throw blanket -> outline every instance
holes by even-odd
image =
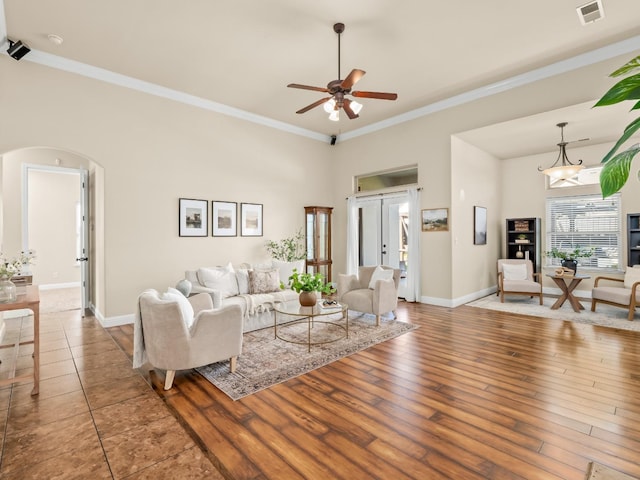
[[[144,339],[141,315],[139,296],[135,313],[134,324],[134,334],[133,357],[133,368],[141,368],[147,361],[147,357],[144,344]]]
[[[241,294],[239,295],[246,303],[245,317],[269,310],[269,307],[273,308],[274,304],[282,302],[286,300],[284,295],[280,292],[271,292],[273,293],[261,294]]]

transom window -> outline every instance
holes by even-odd
[[[577,248],[593,250],[593,255],[588,258],[578,258],[578,264],[586,268],[616,270],[620,268],[621,236],[621,200],[619,194],[603,199],[600,194],[564,197],[547,198],[546,203],[546,251],[556,248],[561,251],[571,251]],[[547,257],[546,266],[559,265],[561,260]]]

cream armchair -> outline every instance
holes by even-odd
[[[339,274],[338,278],[337,289],[338,300],[346,303],[351,311],[352,310],[376,315],[376,325],[380,325],[380,316],[391,311],[396,318],[395,311],[397,307],[398,289],[400,278],[400,270],[385,266],[360,266],[358,275]]]
[[[539,297],[539,304],[543,306],[543,296],[542,285],[539,272],[534,274],[532,260],[518,259],[499,259],[497,263],[498,281],[498,291],[501,303],[504,303],[504,298],[505,294],[513,294]]]
[[[176,370],[190,369],[230,358],[230,371],[235,372],[237,356],[241,354],[243,337],[242,332],[243,323],[240,305],[231,305],[214,311],[210,295],[203,293],[187,298],[174,289],[169,289],[168,293],[160,294],[154,290],[147,290],[139,296],[139,309],[134,326],[134,351],[133,366],[138,369],[148,361],[155,368],[166,370],[164,390],[169,390],[172,386]]]
[[[640,268],[628,268],[623,278],[606,277],[600,276],[595,278],[592,293],[591,311],[596,312],[596,303],[601,303],[628,309],[628,320],[633,321],[636,308],[640,303]]]

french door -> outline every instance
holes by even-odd
[[[409,254],[408,233],[408,214],[409,206],[407,194],[397,194],[373,198],[361,198],[357,199],[358,215],[358,257],[359,265],[387,265],[401,270],[401,279],[398,293],[398,297],[405,297],[407,263]]]

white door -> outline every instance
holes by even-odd
[[[404,298],[407,259],[409,254],[407,222],[408,216],[408,199],[406,195],[391,195],[372,199],[358,199],[359,223],[359,265],[374,265],[381,264],[391,266],[401,270],[401,279],[398,296]]]
[[[79,223],[78,227],[79,249],[78,247],[79,255],[76,259],[80,264],[81,278],[81,307],[84,316],[88,313],[89,307],[89,260],[88,256],[89,248],[89,230],[88,221],[89,203],[88,180],[88,170],[80,170],[80,187],[81,191],[80,200],[80,209],[78,217]]]

